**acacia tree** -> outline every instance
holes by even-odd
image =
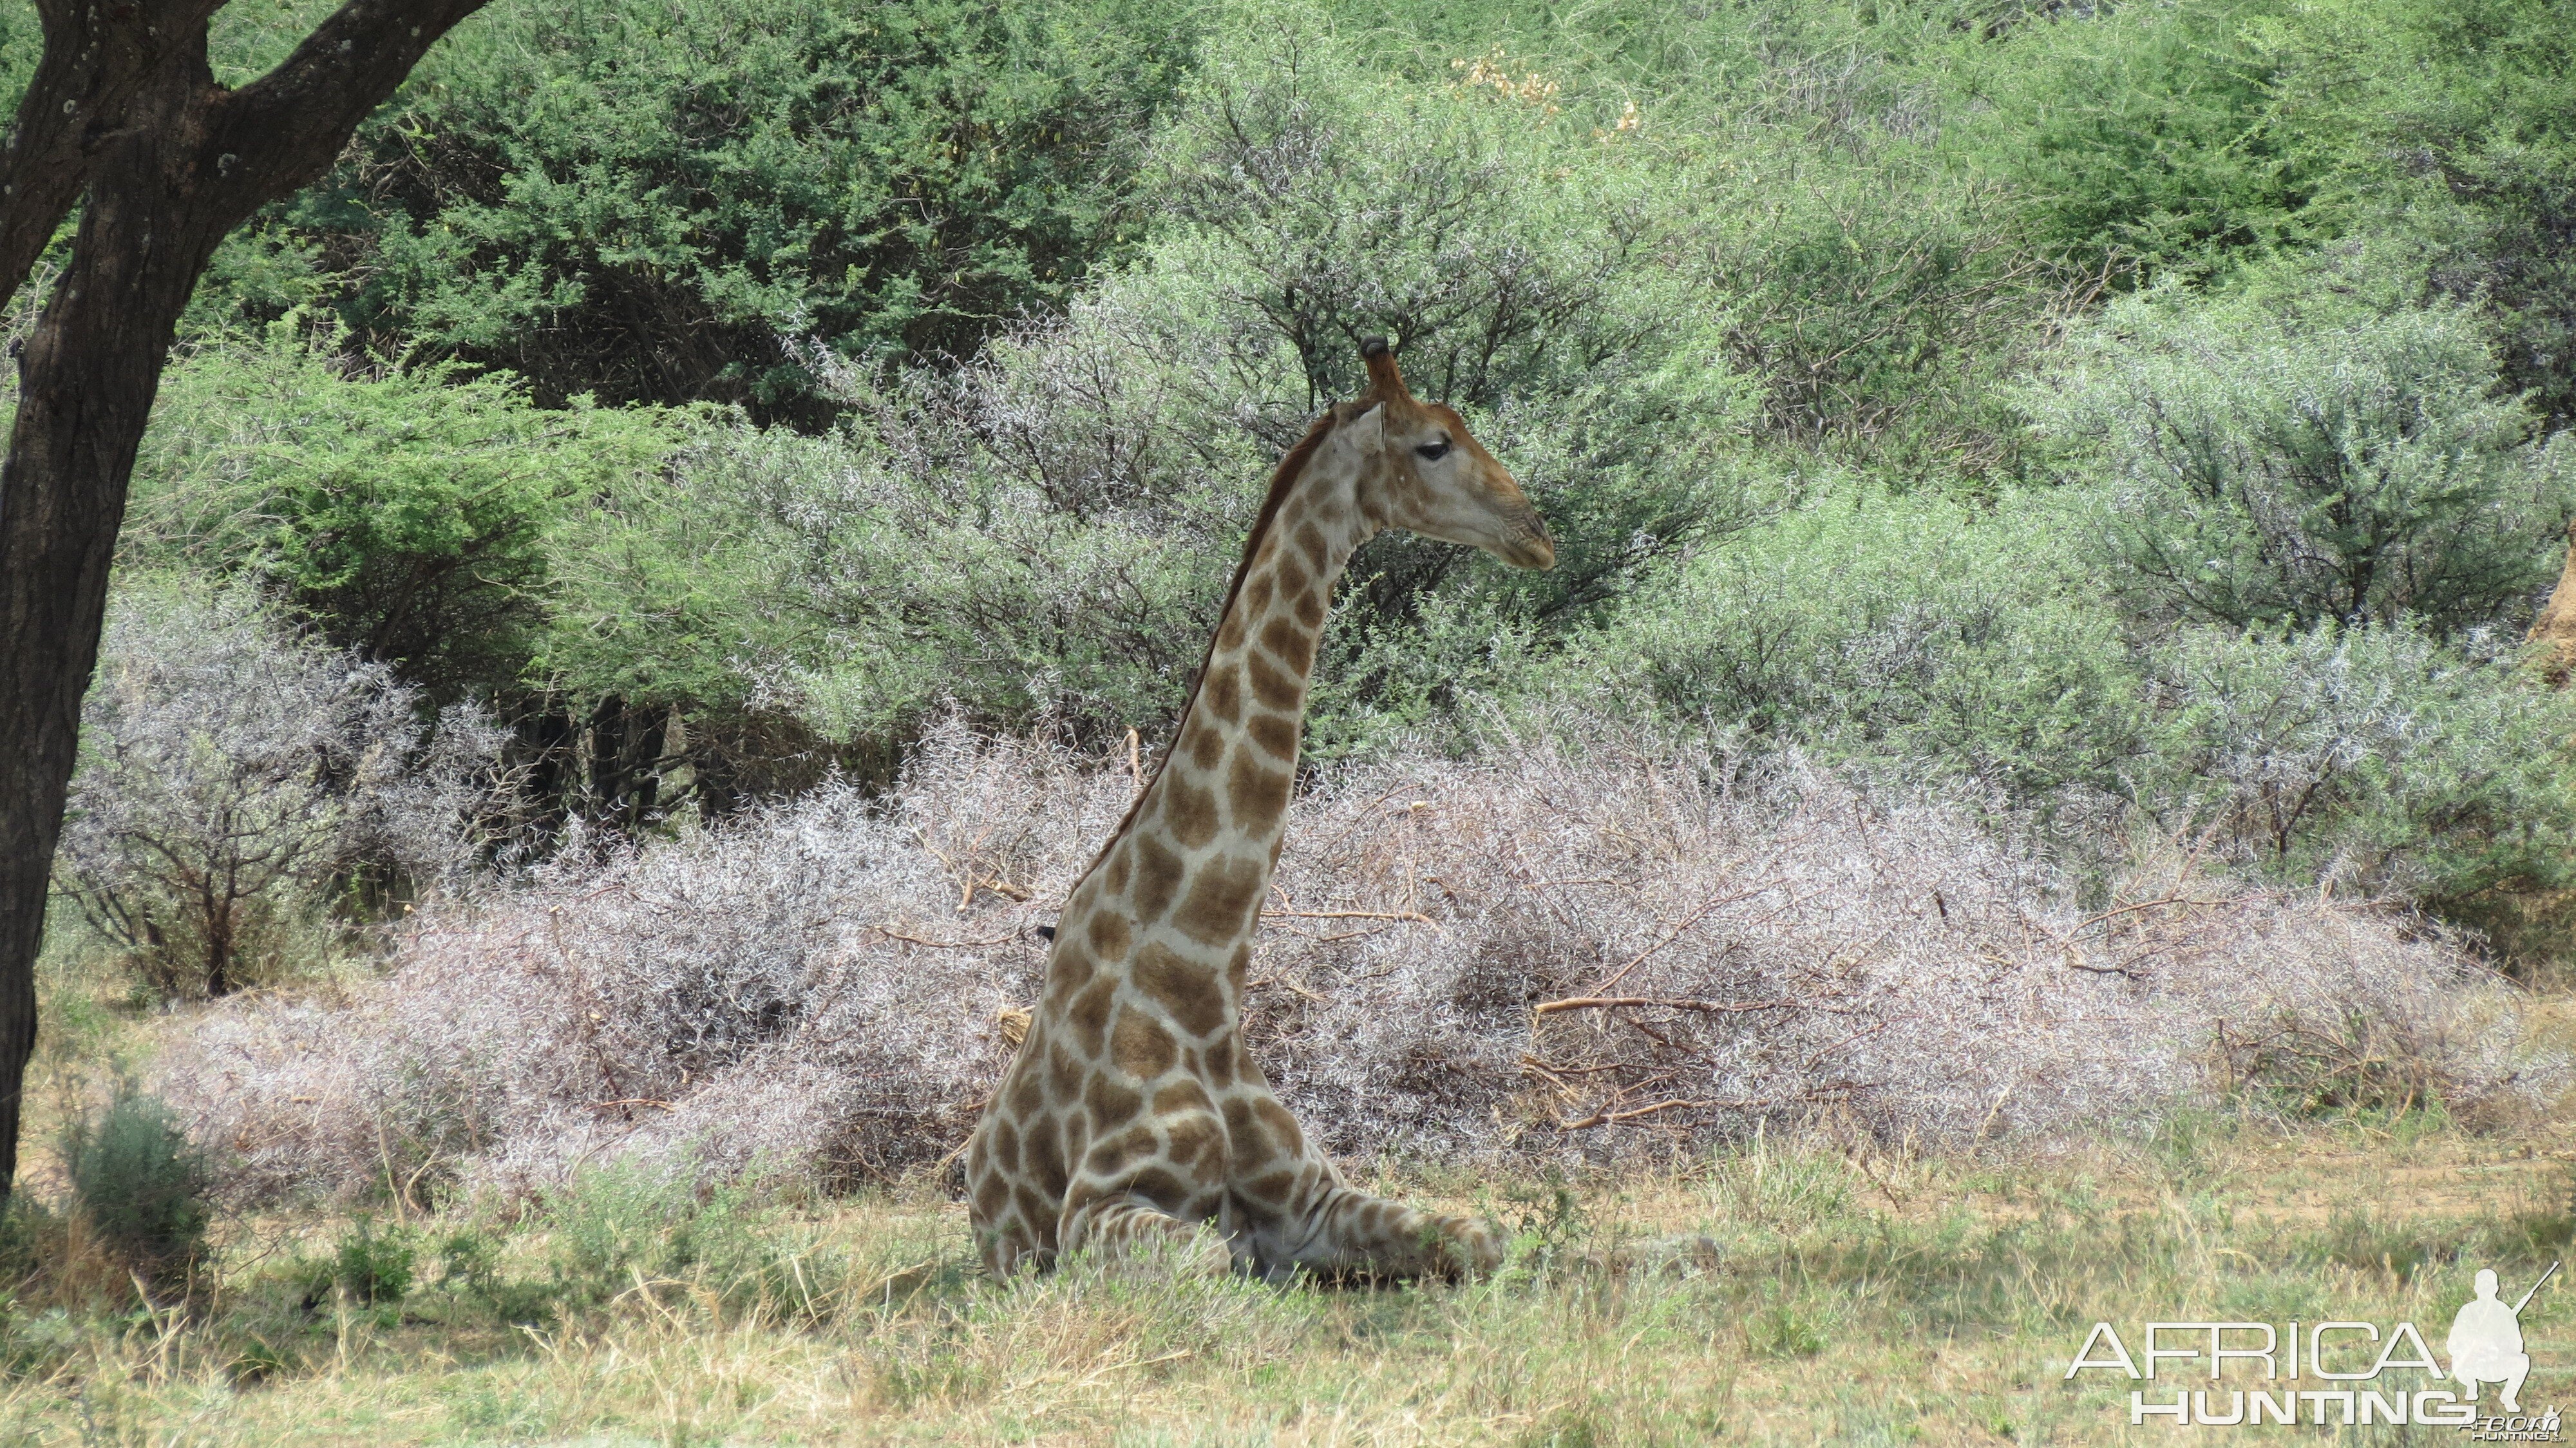
[[[134,461],[179,317],[220,240],[260,208],[315,179],[437,39],[485,0],[348,0],[269,73],[236,90],[216,82],[208,58],[208,22],[224,0],[36,0],[45,44],[0,161],[0,301],[17,289],[75,206],[80,216],[71,251],[20,357],[20,400],[0,485],[0,757],[0,1194],[14,1181],[23,1074],[36,1029],[33,975],[85,691],[98,653],[111,559]]]

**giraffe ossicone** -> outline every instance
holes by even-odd
[[[1262,1274],[1452,1275],[1492,1269],[1502,1254],[1493,1232],[1464,1216],[1431,1213],[1352,1189],[1275,1096],[1241,1041],[1241,1006],[1254,929],[1280,849],[1315,651],[1336,580],[1361,543],[1390,528],[1480,548],[1519,568],[1552,568],[1555,545],[1520,487],[1447,406],[1413,399],[1384,340],[1363,343],[1369,391],[1322,413],[1278,465],[1172,745],[1123,823],[1067,897],[1031,1022],[968,1147],[970,1218],[985,1265],[999,1276],[1085,1248],[1115,1252],[1215,1229],[1234,1264]]]

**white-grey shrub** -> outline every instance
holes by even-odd
[[[2460,1107],[2553,1089],[2555,1065],[2516,1056],[2513,993],[2437,929],[2360,903],[2262,891],[2179,864],[2134,872],[2106,909],[2075,909],[2047,870],[1938,800],[1871,797],[1792,760],[1757,771],[1644,747],[1596,731],[1580,746],[1525,739],[1470,763],[1406,756],[1345,772],[1299,802],[1250,974],[1248,1033],[1271,1080],[1330,1151],[1462,1158],[1605,1153],[1795,1121],[1928,1146],[2117,1128],[2214,1090],[2213,1059],[2238,1078],[2335,1069],[2345,1042]],[[227,1152],[237,1196],[458,1185],[513,1194],[560,1180],[580,1163],[640,1155],[722,1172],[848,1180],[936,1164],[957,1148],[1008,1054],[1010,1014],[1034,999],[1047,923],[1134,789],[1124,760],[1096,772],[1043,741],[977,739],[953,722],[936,731],[884,802],[837,787],[708,832],[588,865],[556,864],[520,888],[436,909],[408,932],[389,979],[338,1008],[260,1001],[209,1013],[160,1060],[158,1088]],[[1538,1009],[1582,998],[1640,1002]]]
[[[2329,621],[2298,630],[2183,629],[2158,652],[2152,689],[2166,720],[2148,806],[2171,834],[2199,838],[2236,861],[2280,878],[2376,895],[2459,900],[2499,886],[2556,888],[2576,847],[2576,786],[2563,746],[2576,724],[2576,704],[2520,667],[2511,649],[2472,635],[2468,652],[2446,649],[2413,625],[2343,627]]]
[[[128,947],[161,989],[223,992],[239,981],[270,928],[312,906],[323,887],[362,858],[385,861],[430,884],[454,883],[473,865],[475,825],[495,797],[504,733],[473,705],[451,706],[426,738],[416,716],[417,696],[382,667],[309,641],[251,589],[151,575],[124,581],[111,602],[97,675],[84,703],[81,759],[71,789],[55,872],[64,892],[102,933]]]

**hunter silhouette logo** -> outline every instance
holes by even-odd
[[[2554,1261],[2516,1300],[2506,1302],[2494,1269],[2476,1271],[2473,1296],[2455,1312],[2444,1346],[2447,1371],[2415,1324],[2336,1320],[2286,1323],[2187,1321],[2149,1322],[2123,1330],[2108,1322],[2096,1322],[2064,1372],[2068,1382],[2088,1372],[2106,1372],[2146,1385],[2128,1392],[2131,1426],[2161,1419],[2173,1426],[2218,1427],[2308,1423],[2318,1426],[2418,1425],[2463,1428],[2473,1442],[2549,1442],[2563,1437],[2557,1410],[2526,1412],[2519,1399],[2533,1364],[2522,1333],[2521,1314],[2561,1267]],[[2493,1411],[2479,1403],[2483,1390],[2497,1388]]]
[[[2555,1261],[2520,1299],[2509,1308],[2498,1297],[2498,1276],[2492,1269],[2481,1269],[2475,1276],[2475,1297],[2457,1312],[2445,1345],[2452,1358],[2451,1374],[2468,1400],[2477,1401],[2482,1383],[2501,1385],[2500,1403],[2507,1413],[2519,1413],[2518,1394],[2530,1370],[2530,1357],[2525,1353],[2519,1319],[2521,1311],[2560,1267]]]

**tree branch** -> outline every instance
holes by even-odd
[[[130,124],[127,104],[153,73],[172,56],[203,46],[206,22],[222,0],[158,0],[105,7],[87,0],[36,0],[45,44],[0,157],[0,304],[5,304],[25,279],[80,195],[99,145]]]
[[[224,98],[209,137],[219,171],[231,157],[250,211],[297,190],[323,173],[367,115],[389,98],[434,42],[484,4],[486,0],[349,0],[268,74]]]

